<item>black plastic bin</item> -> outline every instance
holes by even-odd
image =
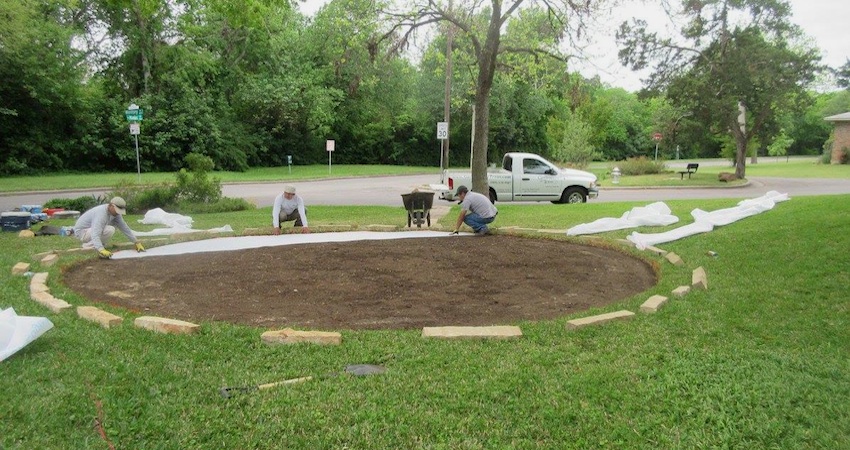
[[[434,192],[414,192],[406,194],[401,194],[405,208],[408,214],[408,228],[415,224],[420,228],[424,222],[430,227],[430,210],[433,205]]]
[[[30,228],[32,214],[30,212],[22,211],[17,211],[13,212],[6,212],[0,213],[0,226],[2,226],[2,231],[16,231],[25,230]]]

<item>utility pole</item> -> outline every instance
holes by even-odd
[[[451,90],[453,69],[452,60],[452,53],[454,25],[449,22],[447,33],[446,62],[446,73],[444,99],[444,122],[450,124]],[[449,135],[441,143],[441,184],[447,181],[442,179],[445,172],[449,166]],[[449,11],[452,11],[452,1],[449,0]]]

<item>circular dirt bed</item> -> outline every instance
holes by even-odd
[[[416,238],[392,240],[292,245],[245,250],[102,261],[94,258],[68,269],[63,282],[72,290],[93,301],[119,306],[138,313],[192,321],[216,320],[261,327],[294,327],[314,329],[412,329],[427,326],[512,324],[522,320],[552,319],[593,307],[609,304],[645,290],[656,284],[656,272],[645,262],[617,251],[560,241],[495,235],[483,237]]]

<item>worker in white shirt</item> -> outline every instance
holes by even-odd
[[[123,219],[123,215],[126,214],[126,201],[121,197],[113,197],[109,203],[93,207],[80,216],[74,226],[74,234],[82,243],[84,248],[93,248],[97,250],[99,257],[106,259],[111,258],[112,253],[104,247],[108,244],[115,232],[116,227],[124,233],[130,241],[135,244],[135,249],[139,252],[145,251],[144,247],[135,236],[133,232]]]
[[[284,187],[284,192],[275,198],[272,214],[273,228],[274,235],[279,235],[281,231],[281,226],[282,222],[291,221],[295,220],[294,227],[301,227],[303,233],[310,233],[304,203],[301,197],[296,194],[296,190],[294,186],[288,185]]]

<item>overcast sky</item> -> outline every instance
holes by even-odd
[[[652,30],[660,31],[668,22],[657,3],[639,4],[631,3],[618,8],[608,17],[595,26],[595,32],[590,35],[594,37],[595,44],[588,49],[589,61],[574,65],[586,78],[597,75],[605,82],[613,86],[619,86],[631,91],[636,91],[642,87],[641,76],[646,74],[635,73],[621,66],[617,60],[617,50],[614,35],[619,24],[632,18],[638,18],[648,21]],[[831,67],[836,68],[844,64],[850,56],[850,0],[790,0],[793,13],[792,22],[799,25],[821,51],[823,62]],[[307,0],[299,5],[303,13],[311,15],[329,0]]]

